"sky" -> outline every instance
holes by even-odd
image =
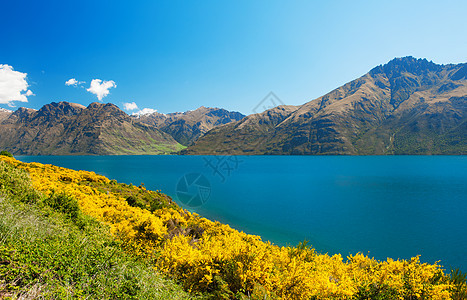
[[[314,99],[366,73],[377,65],[384,64],[396,57],[411,56],[423,58],[442,64],[467,62],[467,1],[408,1],[281,1],[271,0],[201,1],[157,0],[137,1],[15,1],[0,1],[0,107],[12,110],[22,106],[37,109],[50,102],[66,101],[88,105],[93,102],[112,102],[130,114],[144,110],[165,113],[193,110],[201,106],[219,107],[248,114],[272,91],[284,104],[299,105]]]

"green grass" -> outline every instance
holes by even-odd
[[[153,268],[153,262],[134,256],[123,251],[120,243],[111,236],[108,227],[81,212],[75,199],[63,193],[58,192],[46,197],[31,187],[29,176],[22,170],[0,161],[0,299],[171,299],[201,299],[186,292],[172,280],[163,276]],[[175,205],[169,197],[157,191],[136,189],[134,185],[121,183],[112,180],[107,184],[96,182],[83,182],[103,192],[115,193],[123,196],[130,205],[152,210]],[[467,299],[467,274],[454,269],[449,276],[442,279],[453,283],[451,293],[454,300]],[[361,290],[352,299],[392,299],[392,291],[384,286],[371,286]],[[305,240],[292,250],[291,255],[300,255],[303,250],[310,249]],[[219,299],[218,295],[212,292],[203,296],[209,299]],[[257,299],[252,296],[237,295],[237,299]],[[259,285],[257,294],[266,299]],[[184,230],[199,230],[200,228],[192,227]],[[170,234],[177,234],[181,231],[173,230]]]
[[[170,279],[165,278],[152,267],[150,262],[123,252],[119,243],[112,238],[106,226],[81,213],[74,199],[66,195],[58,193],[49,197],[44,197],[31,188],[28,176],[22,171],[0,161],[0,298],[23,299],[145,299],[194,299]]]

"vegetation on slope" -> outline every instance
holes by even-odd
[[[261,241],[260,237],[239,232],[225,225],[205,219],[181,209],[161,192],[148,191],[144,187],[122,184],[91,172],[70,170],[54,166],[35,163],[23,163],[8,157],[0,157],[7,163],[29,172],[33,187],[44,195],[45,199],[64,197],[67,201],[41,201],[50,207],[64,211],[59,203],[67,203],[76,198],[80,213],[75,217],[68,215],[68,220],[74,224],[76,232],[84,234],[89,226],[85,220],[91,217],[109,226],[115,240],[110,245],[119,245],[113,250],[122,249],[131,257],[141,257],[143,262],[150,261],[157,270],[173,277],[188,291],[218,299],[463,299],[466,289],[465,276],[458,272],[449,276],[444,273],[440,266],[421,263],[417,257],[407,260],[396,260],[378,261],[361,254],[351,255],[345,261],[341,255],[318,254],[304,242],[296,247],[280,247]],[[87,286],[82,280],[77,280],[76,286]],[[67,264],[75,266],[77,262],[73,260]],[[82,240],[78,238],[73,240],[76,245]],[[94,276],[100,276],[103,271],[96,272]],[[52,270],[50,277],[57,272]]]
[[[158,273],[147,260],[123,251],[119,243],[109,232],[109,227],[82,213],[75,199],[63,193],[55,193],[45,196],[31,187],[29,177],[25,171],[18,169],[0,160],[0,298],[41,299],[66,299],[70,298],[119,299],[187,299],[191,297],[178,286]]]

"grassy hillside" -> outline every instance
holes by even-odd
[[[445,274],[440,265],[420,263],[419,259],[378,261],[361,254],[351,255],[345,259],[340,255],[318,254],[304,242],[296,247],[279,247],[262,241],[260,237],[239,232],[226,225],[211,221],[181,209],[167,196],[157,191],[150,191],[141,186],[125,185],[91,172],[77,171],[35,163],[24,163],[1,155],[1,184],[4,198],[2,205],[8,212],[1,215],[1,239],[7,241],[1,250],[0,285],[4,294],[25,293],[42,293],[53,298],[66,298],[68,294],[78,298],[182,298],[188,296],[171,282],[162,278],[159,272],[172,278],[191,294],[214,299],[465,299],[465,276],[461,273]],[[32,188],[24,171],[30,173]],[[15,215],[20,213],[32,217],[22,218]]]
[[[167,279],[154,269],[149,261],[123,251],[121,244],[111,235],[107,226],[82,213],[76,200],[64,194],[56,193],[46,197],[31,187],[29,178],[24,170],[18,169],[0,160],[0,298],[43,299],[83,299],[87,298],[100,299],[188,299],[193,298],[171,280]]]

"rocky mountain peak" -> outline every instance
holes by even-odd
[[[383,65],[378,66],[372,69],[369,74],[373,75],[379,73],[384,73],[390,79],[395,77],[399,77],[406,73],[410,73],[417,76],[423,75],[429,72],[435,72],[440,70],[443,66],[434,63],[425,59],[418,59],[411,56],[395,58]]]
[[[37,111],[37,110],[29,108],[21,107],[17,109],[17,110],[10,114],[9,118],[4,122],[7,122],[12,123],[16,122],[20,122],[20,123],[29,121],[32,117]]]
[[[93,109],[98,108],[104,105],[103,103],[97,102],[94,102],[90,103],[87,107],[88,109],[93,108]]]
[[[467,112],[465,102],[467,98],[467,64],[439,65],[425,59],[418,59],[409,56],[391,60],[386,64],[375,67],[368,73],[334,90],[323,96],[297,107],[284,107],[283,112],[277,107],[213,129],[200,138],[183,153],[189,154],[240,154],[379,154],[467,154]]]
[[[85,107],[81,105],[63,101],[61,102],[53,102],[49,104],[44,105],[37,113],[37,117],[48,117],[61,118],[67,116],[71,116],[79,114]]]
[[[117,106],[111,103],[104,103],[94,102],[89,104],[87,108],[83,110],[81,114],[83,119],[86,116],[92,117],[93,121],[98,121],[111,118],[122,121],[123,120],[130,121],[130,117],[123,111]]]

